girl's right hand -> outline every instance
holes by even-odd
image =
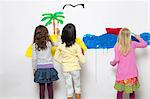
[[[84,55],[84,51],[81,47],[82,54]]]
[[[116,64],[112,61],[111,60],[110,65],[115,66]]]

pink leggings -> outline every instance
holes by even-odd
[[[118,90],[117,95],[117,99],[123,99],[123,92],[119,92]],[[135,92],[129,94],[130,98],[131,99],[135,99]]]
[[[48,83],[47,85],[48,95],[49,99],[53,99],[53,83]],[[40,99],[45,99],[45,84],[44,83],[40,83],[39,85],[40,89],[40,94],[39,92],[40,96]]]

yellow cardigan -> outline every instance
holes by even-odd
[[[77,44],[76,43],[70,47],[66,47],[65,44],[63,44],[59,45],[57,49],[56,50],[54,57],[54,58],[58,63],[62,64],[63,68],[64,73],[65,72],[69,72],[72,71],[79,70],[81,69],[80,64],[80,63],[83,64],[85,63],[85,56],[82,54],[81,47]]]

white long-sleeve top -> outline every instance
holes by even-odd
[[[38,51],[36,48],[36,44],[34,43],[32,46],[32,63],[33,69],[37,69],[37,65],[51,64],[53,64],[53,59],[51,53],[51,48],[52,46],[50,42],[47,42],[47,49]]]

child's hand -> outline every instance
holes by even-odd
[[[81,47],[82,54],[84,55],[84,51]]]
[[[111,60],[110,65],[115,66],[116,64],[112,61]]]
[[[60,35],[60,31],[59,28],[56,28],[56,31],[57,35]]]
[[[136,35],[134,35],[136,39],[140,39],[141,37],[140,36],[135,34]]]

